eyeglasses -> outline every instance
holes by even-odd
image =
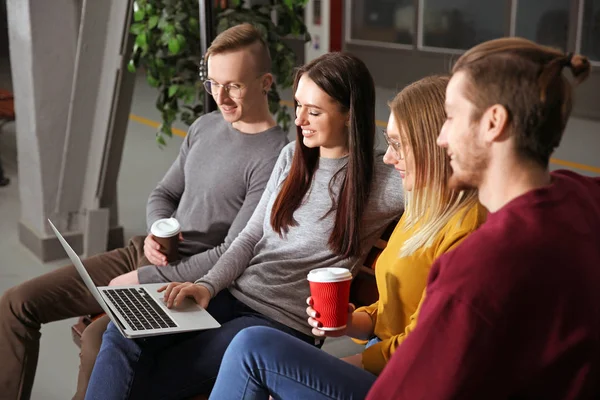
[[[398,158],[400,160],[404,160],[404,154],[401,143],[390,138],[388,135],[386,130],[382,130],[382,132],[386,141],[387,145],[392,148],[395,154]]]
[[[222,87],[228,95],[230,97],[234,99],[241,99],[243,96],[243,90],[246,86],[235,84],[231,84],[223,85],[211,80],[207,80],[203,82],[206,92],[214,96],[216,96]]]
[[[247,85],[242,85],[233,83],[224,85],[216,82],[210,79],[203,81],[204,87],[207,93],[216,96],[221,88],[225,90],[229,97],[235,99],[239,99],[243,98],[244,94],[243,92]],[[264,75],[263,73],[252,80],[253,81],[263,77]]]

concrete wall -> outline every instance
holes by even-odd
[[[344,50],[354,54],[365,62],[374,77],[377,88],[377,120],[386,121],[388,112],[386,103],[398,91],[411,82],[432,74],[444,74],[449,72],[453,63],[460,55],[456,54],[409,49],[370,46],[367,44],[346,42],[347,38],[344,34]],[[600,175],[600,66],[595,65],[588,79],[575,90],[575,102],[573,112],[561,144],[555,153],[551,168],[569,168],[588,175]],[[575,30],[572,19],[569,28],[569,42],[574,44]],[[573,0],[570,4],[572,17],[579,3]],[[343,17],[347,18],[349,14],[346,9]],[[527,3],[536,7],[534,3]],[[346,7],[350,2],[345,2]]]
[[[397,49],[388,49],[345,43],[345,50],[357,55],[366,63],[374,77],[377,86],[393,89],[400,89],[409,83],[431,74],[441,74],[449,72],[453,63],[458,57],[457,55],[421,51]],[[586,82],[576,89],[576,99],[573,114],[575,116],[600,120],[600,68],[596,67]]]

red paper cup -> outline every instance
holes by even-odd
[[[345,328],[347,324],[349,298],[352,275],[347,269],[341,268],[321,268],[310,271],[307,278],[310,285],[311,296],[313,300],[313,308],[320,316],[315,319],[323,325],[320,329],[327,331],[333,331]]]

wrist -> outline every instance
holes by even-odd
[[[214,290],[211,285],[205,282],[196,282],[196,285],[203,289],[209,297],[209,298],[213,299],[211,298],[215,295]]]
[[[347,325],[347,329],[348,335],[354,338],[362,340],[367,340],[373,335],[374,329],[374,325],[373,321],[368,313],[364,311],[355,311],[349,316],[349,320]]]
[[[348,336],[352,337],[356,337],[358,333],[356,328],[356,324],[355,320],[356,316],[356,312],[354,312],[349,315],[346,328],[347,334]]]

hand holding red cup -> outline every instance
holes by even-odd
[[[313,301],[312,307],[318,314],[317,320],[321,325],[319,329],[325,331],[334,331],[343,329],[347,326],[349,297],[352,275],[348,269],[332,267],[330,268],[321,268],[310,271],[307,277],[310,285],[311,296]]]

